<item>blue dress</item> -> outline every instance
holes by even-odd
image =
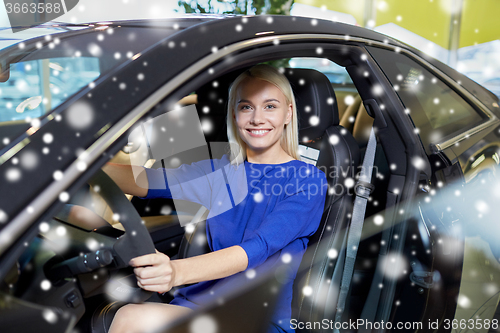
[[[273,327],[270,331],[295,332],[290,327],[292,291],[293,283],[303,254],[308,244],[308,237],[314,234],[318,227],[321,219],[328,187],[324,173],[313,165],[298,160],[294,160],[280,164],[258,164],[245,161],[243,165],[237,167],[230,164],[226,154],[220,160],[205,160],[190,164],[185,164],[176,169],[146,169],[149,185],[147,198],[157,198],[161,197],[187,200],[201,204],[210,210],[206,225],[207,239],[211,250],[215,251],[235,245],[241,246],[249,257],[247,270],[236,275],[246,274],[248,279],[259,273],[260,268],[270,268],[286,262],[289,266],[288,280],[284,281],[282,297],[278,300],[272,320]],[[200,306],[215,301],[218,294],[230,287],[233,276],[221,279],[201,282],[177,290],[174,299],[169,303],[195,309]]]

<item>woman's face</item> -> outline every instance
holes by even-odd
[[[274,85],[266,81],[254,78],[245,78],[236,90],[236,103],[234,115],[236,124],[240,137],[247,145],[248,149],[252,149],[256,152],[271,149],[277,152],[281,149],[280,143],[280,139],[284,130],[284,126],[291,121],[292,113],[292,104],[287,104],[286,99],[281,90]]]

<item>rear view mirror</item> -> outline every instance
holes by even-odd
[[[9,80],[10,76],[10,66],[7,64],[0,64],[0,82],[5,82]]]

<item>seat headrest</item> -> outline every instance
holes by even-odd
[[[322,73],[318,71],[310,69],[287,68],[284,73],[290,82],[294,93],[299,121],[299,142],[311,140],[322,136],[327,128],[339,124],[339,115],[336,98],[332,85],[326,76]]]

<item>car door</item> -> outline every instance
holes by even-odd
[[[484,289],[478,291],[477,284],[494,283],[500,267],[496,259],[496,245],[499,234],[493,229],[494,221],[492,217],[480,219],[488,201],[486,197],[495,184],[495,176],[498,163],[493,157],[498,146],[498,137],[493,133],[499,122],[493,111],[457,83],[421,58],[409,52],[395,52],[369,46],[370,52],[385,72],[394,89],[404,104],[432,164],[433,172],[431,177],[422,176],[421,183],[422,194],[418,203],[419,221],[413,230],[415,237],[422,239],[421,248],[413,251],[432,254],[434,262],[430,263],[417,255],[413,258],[414,270],[413,282],[420,287],[416,292],[423,295],[440,310],[446,319],[440,319],[443,328],[455,331],[472,330],[485,332],[490,328],[499,299],[494,290]],[[452,297],[435,297],[432,290],[440,281],[446,281],[446,288]],[[439,318],[427,312],[422,317],[431,323]],[[491,183],[485,183],[484,179],[489,179]]]

